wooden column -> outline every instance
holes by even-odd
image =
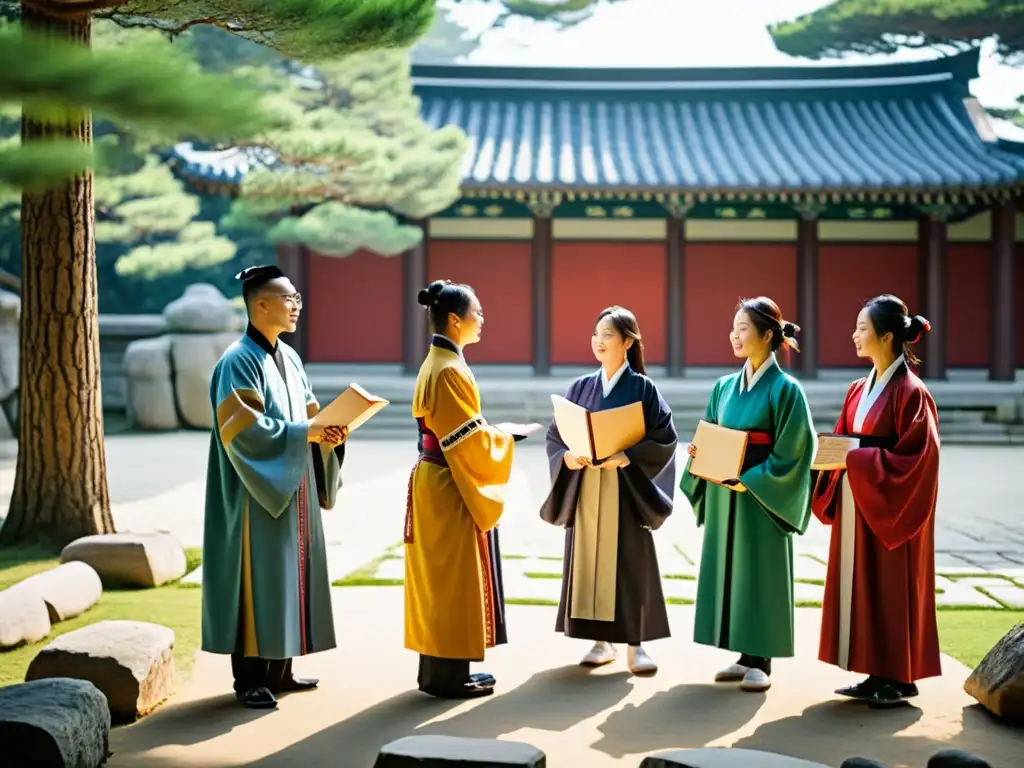
[[[417,301],[418,291],[427,285],[427,274],[429,239],[428,221],[417,222],[422,230],[422,238],[419,244],[402,255],[402,300],[403,324],[402,355],[403,371],[407,374],[416,374],[424,360],[427,350],[429,333],[427,312]]]
[[[802,379],[813,379],[818,377],[818,366],[819,348],[818,333],[819,242],[818,219],[827,206],[809,201],[793,206],[800,217],[798,221],[797,256],[797,324],[801,329],[798,338],[800,346],[800,370]]]
[[[951,206],[935,205],[918,207],[923,215],[918,221],[918,271],[920,311],[932,323],[932,330],[921,339],[922,376],[927,379],[945,379],[947,375],[948,257],[947,219],[955,212]]]
[[[533,335],[532,340],[533,363],[535,375],[545,376],[550,373],[551,299],[552,269],[552,216],[557,203],[551,202],[538,202],[530,205],[533,216],[532,259],[532,281],[533,285],[532,304]]]
[[[685,367],[685,315],[683,302],[685,274],[686,223],[685,216],[691,206],[677,201],[673,201],[663,204],[669,214],[667,221],[665,276],[666,302],[667,371],[669,376],[682,377]]]
[[[990,348],[989,379],[995,381],[1013,381],[1015,377],[1015,338],[1014,334],[1015,314],[1015,214],[1013,201],[999,201],[992,208],[992,237],[989,269],[990,281]]]
[[[295,332],[287,336],[287,343],[297,351],[300,356],[304,361],[308,353],[308,334],[305,326],[309,322],[308,311],[309,303],[307,274],[308,270],[309,253],[304,247],[297,245],[280,245],[277,249],[277,255],[278,265],[291,281],[298,292],[302,295],[304,304],[303,315],[300,319]]]

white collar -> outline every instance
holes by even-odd
[[[603,366],[601,370],[602,390],[604,397],[608,397],[611,392],[621,378],[623,374],[629,367],[628,360],[612,375],[610,379],[606,378]]]
[[[866,419],[872,407],[881,397],[888,383],[899,368],[905,364],[905,357],[901,354],[883,373],[877,383],[874,380],[876,371],[872,369],[867,378],[865,387],[861,394],[854,416],[853,426],[853,432],[859,433],[863,430]]]
[[[867,387],[869,391],[883,390],[899,367],[905,364],[905,358],[902,353],[896,359],[883,373],[876,386],[875,377],[876,371],[873,367],[867,379]]]
[[[752,390],[764,375],[769,368],[777,364],[775,353],[773,351],[758,370],[751,375],[752,365],[749,358],[746,361],[741,372],[740,385],[740,394],[748,390]],[[750,379],[749,388],[747,384],[748,375]]]

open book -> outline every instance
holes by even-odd
[[[689,473],[695,476],[740,492],[745,492],[746,488],[740,482],[726,485],[725,481],[738,479],[744,468],[758,461],[747,462],[747,455],[749,434],[745,431],[726,428],[700,419],[691,443],[696,449],[696,455],[692,459],[689,466]],[[765,457],[749,457],[762,459]]]
[[[318,412],[312,421],[319,426],[342,426],[347,428],[350,434],[390,403],[387,400],[371,394],[356,383],[351,383],[345,391],[329,404]]]
[[[622,407],[592,412],[558,395],[551,395],[554,412],[554,419],[561,438],[572,454],[588,458],[593,462],[601,461],[640,442],[646,434],[646,428],[642,403],[638,401]]]

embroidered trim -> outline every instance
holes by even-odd
[[[306,582],[307,578],[306,567],[308,502],[306,476],[304,476],[300,484],[297,501],[298,553],[298,571],[299,583],[298,587],[299,599],[299,625],[301,656],[308,652],[308,634],[306,605]]]
[[[488,543],[488,534],[477,529],[477,538],[481,576],[485,637],[485,648],[495,647],[495,617],[494,586]]]
[[[404,544],[410,544],[414,542],[413,527],[413,481],[416,470],[419,464],[422,459],[420,457],[415,463],[409,477],[407,493],[407,504],[404,533]]]
[[[475,416],[449,433],[439,441],[442,451],[447,451],[454,447],[484,425],[483,417]]]

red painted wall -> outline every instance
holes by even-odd
[[[553,248],[551,318],[551,363],[569,365],[596,364],[590,346],[595,318],[603,308],[615,304],[626,307],[636,315],[643,338],[646,363],[664,365],[666,357],[665,324],[666,311],[665,270],[665,246],[663,242],[588,242],[554,241]]]
[[[950,243],[948,249],[948,274],[946,333],[947,366],[952,367],[987,367],[989,363],[990,310],[988,306],[990,295],[990,283],[988,269],[991,246],[987,243]],[[921,310],[911,305],[912,312]]]
[[[769,244],[751,243],[714,243],[692,242],[686,244],[684,295],[684,349],[687,366],[729,366],[737,364],[728,339],[737,302],[742,298],[766,294],[778,303],[786,318],[800,324],[800,319],[796,315],[796,243]]]
[[[819,297],[819,364],[823,367],[865,367],[867,363],[857,358],[851,339],[858,312],[866,300],[883,293],[895,294],[905,301],[913,312],[919,312],[917,272],[917,245],[913,243],[881,243],[877,244],[820,244]]]
[[[310,362],[392,363],[402,361],[402,256],[386,257],[368,252],[360,252],[344,258],[336,258],[310,254],[307,266],[306,306],[303,319],[307,332],[307,354]]]
[[[507,241],[431,240],[428,250],[428,280],[445,279],[472,285],[483,307],[485,323],[480,343],[467,347],[465,354],[470,363],[532,364],[532,288],[531,245],[530,241]]]

